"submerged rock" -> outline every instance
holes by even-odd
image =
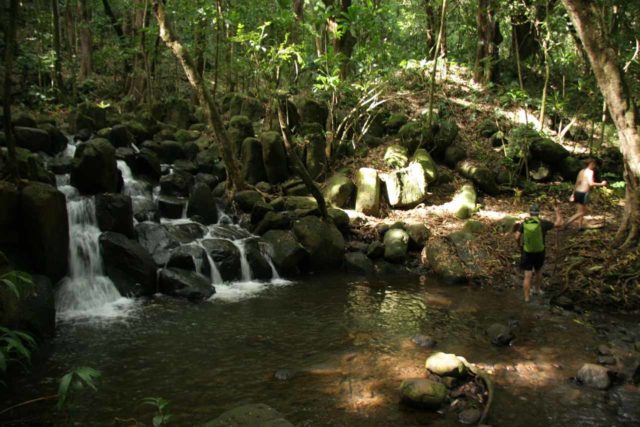
[[[578,370],[577,378],[580,382],[589,387],[603,390],[609,388],[611,381],[609,377],[607,368],[596,364],[586,363]]]
[[[282,415],[274,409],[264,404],[249,404],[229,410],[215,419],[204,424],[200,427],[291,427],[295,427],[291,423],[285,420]]]
[[[310,253],[309,262],[309,266],[312,271],[318,271],[329,268],[339,267],[343,260],[345,249],[345,243],[342,235],[335,225],[326,222],[314,216],[307,216],[295,222],[293,229],[295,236],[301,244]]]
[[[498,323],[494,323],[488,328],[486,332],[490,339],[492,344],[499,346],[504,346],[508,345],[512,341],[514,337],[511,330],[508,326]]]
[[[442,384],[429,379],[419,378],[405,379],[400,386],[401,399],[406,402],[414,405],[432,408],[437,408],[443,404],[447,397],[447,388]]]

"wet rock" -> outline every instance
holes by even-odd
[[[117,148],[122,147],[131,147],[136,141],[134,135],[130,132],[128,127],[124,125],[119,124],[112,127],[107,137],[113,146]]]
[[[78,146],[75,152],[71,174],[71,184],[84,194],[94,194],[107,192],[116,193],[119,175],[116,163],[115,150],[108,140],[104,139],[96,138]]]
[[[218,220],[217,207],[212,192],[206,184],[202,183],[196,183],[194,186],[190,196],[187,208],[187,217],[199,216],[201,218],[201,222],[206,225],[215,224]]]
[[[162,174],[160,161],[156,153],[144,147],[140,152],[135,154],[133,162],[131,166],[132,172],[135,176],[144,177],[153,182],[157,182],[160,178]]]
[[[611,393],[611,400],[616,404],[618,417],[623,420],[637,423],[640,418],[640,390],[635,387],[620,387]]]
[[[392,168],[400,169],[405,167],[409,162],[409,152],[407,148],[397,144],[395,144],[388,147],[385,152],[383,160],[386,165]]]
[[[385,248],[383,243],[379,241],[372,241],[374,242],[370,243],[367,249],[366,253],[369,258],[374,259],[382,258],[384,255]]]
[[[467,375],[467,369],[464,363],[454,354],[453,354],[439,352],[432,355],[425,361],[425,368],[434,374],[441,376],[449,376],[458,378]]]
[[[160,266],[164,266],[170,257],[171,249],[178,247],[180,244],[179,240],[168,231],[164,225],[151,222],[143,222],[135,226],[135,230],[138,237],[138,241],[151,255],[156,265]]]
[[[512,341],[514,337],[511,330],[508,326],[498,323],[494,323],[488,328],[486,332],[490,339],[492,344],[499,346],[507,346]]]
[[[369,275],[373,274],[375,270],[373,262],[363,253],[359,252],[350,252],[345,255],[345,264],[347,272],[361,274],[365,275]]]
[[[409,236],[403,229],[391,229],[385,233],[384,240],[384,245],[385,249],[384,256],[385,260],[393,262],[401,262],[406,258],[409,241]]]
[[[380,208],[381,186],[377,171],[375,169],[367,168],[360,168],[356,174],[355,181],[355,185],[357,190],[356,197],[355,210],[364,213],[365,215],[378,216]]]
[[[267,281],[271,279],[273,275],[272,269],[268,262],[262,249],[263,243],[257,239],[245,240],[245,253],[246,259],[251,269],[251,278],[259,280]]]
[[[187,199],[178,197],[168,196],[162,195],[157,198],[158,211],[161,217],[169,219],[177,219],[182,218],[187,203]]]
[[[266,181],[267,177],[262,154],[262,146],[259,140],[255,138],[246,138],[242,143],[241,152],[243,176],[248,184],[255,184],[262,181]]]
[[[476,424],[481,418],[482,414],[480,410],[473,408],[469,408],[471,409],[466,409],[459,413],[458,419],[461,424],[467,425]]]
[[[224,413],[217,418],[202,425],[201,427],[263,427],[293,427],[293,424],[284,419],[282,415],[274,409],[264,404],[248,404],[230,410]]]
[[[431,349],[435,347],[436,343],[435,339],[429,336],[423,335],[416,335],[412,337],[411,336],[411,341],[418,346],[425,349]]]
[[[420,223],[410,223],[406,224],[404,228],[409,237],[409,249],[416,250],[420,250],[424,247],[426,243],[429,238],[430,234],[428,227],[424,224]]]
[[[217,239],[206,239],[201,242],[203,246],[217,267],[224,281],[234,281],[241,278],[240,261],[240,253],[235,244],[228,240],[215,238]]]
[[[35,272],[49,277],[52,281],[56,282],[66,275],[68,270],[69,236],[69,228],[65,195],[52,186],[44,183],[30,182],[22,190],[20,197],[20,205],[18,221],[21,233],[20,240],[26,251],[30,256],[31,265]]]
[[[96,217],[100,231],[111,231],[119,233],[131,238],[135,237],[133,225],[133,211],[131,197],[122,194],[108,193],[96,195],[95,200]]]
[[[31,286],[22,288],[20,297],[16,296],[7,286],[0,286],[0,326],[29,333],[39,338],[49,337],[53,336],[55,331],[56,315],[53,286],[49,278],[39,275],[31,275]]]
[[[172,267],[201,273],[206,275],[210,275],[210,268],[205,251],[201,246],[193,244],[188,244],[177,247],[170,251],[169,259],[166,264],[166,267]]]
[[[14,129],[15,145],[27,149],[33,152],[44,152],[50,155],[53,155],[62,150],[56,151],[54,146],[52,145],[50,137],[46,131],[36,128],[17,126]]]
[[[99,239],[100,247],[107,276],[111,279],[122,295],[129,296],[151,295],[156,292],[156,264],[152,256],[143,246],[121,234],[109,231],[101,234]]]
[[[255,234],[261,235],[265,233],[270,230],[286,230],[290,229],[293,221],[291,215],[285,212],[273,212],[271,211],[266,213],[263,219],[259,223],[254,230]]]
[[[332,224],[313,216],[307,216],[295,222],[293,229],[295,236],[300,243],[309,253],[309,266],[312,271],[319,271],[329,268],[339,267],[343,260],[345,248],[344,238],[338,229]]]
[[[446,282],[451,283],[461,283],[467,280],[466,270],[455,249],[451,246],[447,240],[439,237],[430,238],[422,254],[422,262],[430,267],[434,272],[437,275]]]
[[[207,299],[215,293],[215,289],[208,279],[201,275],[195,272],[176,268],[165,268],[160,271],[158,282],[158,290],[162,293],[167,295],[186,298],[193,301],[199,301]]]
[[[273,263],[280,274],[287,275],[294,275],[300,273],[300,267],[306,260],[308,256],[308,252],[298,242],[295,238],[292,232],[280,230],[270,230],[262,236],[263,241],[269,245],[269,251]]]
[[[173,173],[160,177],[160,191],[162,195],[180,197],[188,197],[194,182],[192,175],[183,171],[175,170]]]
[[[273,184],[277,184],[286,180],[289,175],[288,170],[286,153],[283,140],[280,133],[271,131],[272,132],[266,132],[260,135],[260,140],[262,147],[262,154],[266,173],[269,183]]]
[[[579,369],[577,376],[578,380],[583,384],[589,387],[599,389],[606,389],[610,386],[611,382],[609,377],[607,368],[599,365],[587,363]]]
[[[494,173],[486,166],[474,160],[466,160],[459,162],[456,166],[456,170],[463,176],[471,180],[484,192],[490,195],[497,195],[498,190]]]
[[[443,404],[447,396],[447,388],[442,384],[432,380],[421,378],[404,379],[400,387],[401,399],[410,404],[432,408],[437,408]]]
[[[168,232],[178,240],[181,244],[185,244],[190,243],[194,241],[203,237],[207,231],[206,227],[202,226],[201,224],[194,222],[188,222],[190,223],[174,224],[166,224],[165,227]]]
[[[264,199],[260,193],[256,191],[252,190],[243,190],[236,193],[234,200],[240,209],[246,212],[252,212],[253,207],[258,203],[264,202]]]

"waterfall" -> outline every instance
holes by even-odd
[[[94,198],[78,197],[77,192],[72,186],[64,186],[64,191],[67,198],[67,205],[70,237],[69,256],[69,276],[64,278],[56,294],[56,308],[60,317],[64,319],[83,317],[115,317],[123,314],[123,308],[130,305],[131,300],[122,297],[111,280],[104,274],[99,244],[100,231],[97,226]]]
[[[208,261],[210,268],[210,277],[211,283],[215,285],[222,284],[223,280],[221,275],[214,261],[202,243],[198,242],[200,247],[203,249]]]
[[[243,282],[247,282],[251,281],[252,277],[252,272],[246,256],[245,239],[239,240],[230,240],[238,249],[240,254],[241,272],[241,279]]]

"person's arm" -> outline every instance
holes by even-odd
[[[520,224],[516,224],[514,227],[514,237],[518,245],[521,245],[522,229],[522,225]]]
[[[557,227],[562,227],[564,223],[559,207],[560,206],[556,206],[555,209],[555,219],[554,226]]]
[[[595,182],[594,177],[594,172],[591,170],[587,170],[587,178],[590,189],[592,187],[602,187],[607,185],[608,183],[605,179],[601,182]]]

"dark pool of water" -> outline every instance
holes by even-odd
[[[195,304],[168,298],[157,298],[141,304],[136,313],[123,321],[62,323],[59,328],[50,357],[16,385],[16,392],[5,405],[55,393],[58,379],[71,367],[90,366],[101,371],[103,378],[98,391],[81,394],[70,407],[71,418],[82,426],[133,425],[116,419],[136,419],[151,425],[152,409],[139,404],[144,397],[159,396],[170,401],[171,425],[184,426],[200,424],[241,403],[260,402],[273,406],[298,426],[383,426],[456,425],[455,416],[411,410],[398,404],[398,387],[402,379],[424,375],[424,361],[429,351],[414,346],[409,338],[416,334],[430,335],[438,341],[436,350],[455,353],[491,371],[496,385],[496,397],[489,421],[494,426],[638,425],[638,420],[621,419],[604,392],[592,391],[569,382],[583,363],[595,361],[595,349],[600,342],[592,328],[569,315],[553,314],[543,305],[523,305],[520,292],[449,286],[410,276],[371,281],[338,276],[307,279],[302,283],[271,289],[250,299],[237,302],[211,302]],[[490,344],[483,331],[493,322],[518,322],[517,339],[510,348],[496,348]],[[48,402],[9,414],[29,422],[48,421],[55,425],[65,425],[67,415],[56,413]],[[276,379],[273,374],[282,369],[287,380]]]

